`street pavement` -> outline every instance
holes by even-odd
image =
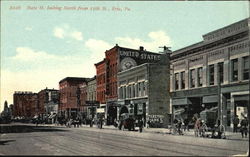
[[[7,126],[0,127],[2,129],[0,137],[0,155],[72,155],[95,156],[173,156],[223,156],[246,155],[249,145],[249,138],[241,138],[240,133],[226,133],[227,139],[217,139],[194,137],[194,133],[192,131],[183,133],[185,135],[171,135],[168,129],[160,128],[144,128],[142,133],[135,131],[128,131],[126,130],[122,131],[112,126],[103,126],[103,129],[98,129],[95,125],[91,127],[84,125],[78,128],[70,127],[72,128],[66,128],[65,126],[45,125],[36,126],[32,124],[25,125],[21,124],[13,124],[11,125],[26,127],[25,131],[16,129],[14,133],[3,133],[3,128]]]

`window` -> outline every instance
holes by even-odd
[[[214,85],[214,65],[209,65],[209,85]]]
[[[148,85],[147,82],[144,82],[145,91],[145,95],[148,95],[147,91],[148,93],[147,89],[148,91],[147,86]]]
[[[249,79],[249,56],[245,57],[243,57],[243,80],[245,80]]]
[[[191,69],[193,70],[190,70],[190,88],[196,87],[195,86],[195,69]]]
[[[124,92],[123,98],[126,99],[127,95],[126,90],[126,86],[124,86],[123,89],[123,94]]]
[[[202,85],[202,73],[203,75],[202,71],[202,67],[201,67],[199,68],[198,69],[198,87],[201,87]]]
[[[231,59],[232,69],[232,76],[231,74],[232,78],[232,81],[237,81],[238,79],[238,59],[233,59],[232,61]]]
[[[143,96],[147,95],[146,94],[146,82],[143,82]]]
[[[220,83],[223,83],[224,79],[223,77],[224,73],[224,64],[225,63],[221,62],[219,63],[218,64],[218,76],[219,74],[218,79]]]
[[[141,94],[141,83],[139,81],[138,86],[138,95],[140,98]]]
[[[181,73],[181,89],[185,89],[185,72],[181,72],[180,75]]]
[[[178,90],[179,88],[179,73],[175,73],[175,90]]]
[[[119,89],[119,98],[122,99],[123,97],[123,88],[121,86]]]
[[[133,93],[132,96],[133,97],[135,97],[135,84],[132,85],[133,92],[131,93]]]

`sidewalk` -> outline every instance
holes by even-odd
[[[170,135],[171,134],[170,129],[166,128],[148,128],[144,127],[142,132],[158,134],[166,134]],[[242,138],[241,134],[240,132],[236,133],[231,132],[227,132],[225,133],[226,137],[226,140],[232,140],[245,141],[249,141],[249,138]],[[192,129],[188,130],[190,131],[186,131],[185,130],[184,135],[171,135],[174,136],[186,136],[195,137],[194,134],[194,130]],[[65,124],[64,126],[52,124],[39,124],[38,126],[58,127],[65,127]],[[118,130],[118,128],[117,128],[112,125],[103,125],[103,129],[107,129]],[[24,123],[12,123],[10,124],[1,124],[0,127],[3,126],[20,125],[24,125]],[[84,125],[80,126],[83,127],[90,128],[90,125]],[[98,128],[97,125],[93,125],[92,129],[93,128],[97,129]],[[25,125],[36,126],[36,124],[29,124],[31,123]],[[134,128],[137,130],[138,130],[138,127]],[[74,128],[73,124],[71,127],[72,128]],[[202,138],[201,136],[200,138]]]
[[[249,142],[249,138],[248,137],[246,138],[242,138],[241,134],[240,132],[236,133],[226,131],[225,134],[227,140],[235,140],[246,141],[248,140]],[[153,133],[166,134],[171,134],[170,129],[164,128],[144,128],[144,131],[147,132]],[[190,131],[186,131],[185,130],[184,135],[174,135],[177,136],[191,136],[195,137],[194,132],[194,130],[192,129],[188,130]],[[209,133],[211,133],[210,131]]]
[[[148,128],[144,127],[143,130],[143,132],[149,133],[162,134],[169,134],[169,135],[171,134],[170,129],[166,128]],[[230,132],[226,131],[228,132],[225,132],[226,140],[232,140],[245,141],[249,141],[249,140],[248,136],[247,138],[242,138],[241,134],[240,132],[236,133]],[[184,135],[172,135],[175,136],[191,136],[195,137],[194,134],[194,130],[192,129],[188,130],[190,131],[186,131],[185,130]],[[105,125],[104,124],[103,129],[111,129],[118,130],[118,128],[116,128],[112,125],[109,126]],[[82,125],[82,127],[91,127],[88,125]],[[95,125],[93,125],[93,128],[99,128]],[[134,128],[137,130],[138,130],[138,127]],[[200,138],[202,138],[201,136]]]

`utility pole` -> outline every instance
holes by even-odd
[[[221,88],[220,75],[218,67],[219,69],[219,67],[218,65],[217,72],[217,79],[218,87],[217,85],[218,91],[217,95],[218,93],[218,120],[220,120],[220,124],[222,124],[223,117],[222,119],[223,116],[222,114],[222,110],[221,95]]]

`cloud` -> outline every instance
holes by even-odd
[[[15,56],[11,57],[13,60],[24,61],[32,61],[41,60],[50,59],[54,59],[57,57],[54,55],[48,54],[47,52],[43,51],[37,51],[32,49],[28,47],[20,47],[16,48],[16,50],[17,54]]]
[[[82,39],[83,41],[83,37],[82,32],[74,30],[74,29],[67,25],[65,25],[58,27],[58,26],[54,28],[53,33],[55,37],[62,39],[67,38],[65,37],[81,41]]]
[[[6,100],[8,101],[8,104],[13,103],[13,93],[16,91],[27,91],[38,92],[46,87],[58,89],[59,81],[66,77],[93,77],[96,71],[94,64],[91,60],[86,59],[86,56],[82,55],[83,56],[70,55],[72,56],[63,56],[51,55],[44,51],[36,51],[31,48],[25,47],[20,47],[16,49],[19,53],[11,59],[9,63],[13,63],[20,62],[14,69],[1,68],[1,76],[0,105]],[[25,69],[20,68],[20,66],[26,65],[29,67]],[[27,55],[31,55],[28,57],[27,59]],[[1,112],[1,106],[0,109]]]
[[[141,39],[137,38],[127,37],[118,37],[114,39],[120,44],[118,45],[124,45],[126,47],[130,47],[138,50],[139,46],[143,46],[146,49],[150,51],[157,52],[159,50],[159,46],[172,46],[172,43],[170,38],[164,31],[160,30],[158,31],[148,33],[149,41],[145,41]]]
[[[71,33],[70,36],[75,39],[78,40],[83,40],[82,32],[75,31]]]
[[[65,32],[63,28],[55,27],[53,32],[55,37],[63,39],[65,34]]]
[[[32,31],[34,29],[31,27],[27,27],[29,26],[25,27],[25,30],[28,31]]]
[[[38,92],[43,89],[47,87],[52,89],[53,88],[58,89],[59,87],[59,81],[66,77],[93,77],[95,74],[95,68],[93,64],[94,63],[86,62],[81,62],[74,64],[68,64],[70,63],[65,64],[65,61],[64,63],[60,63],[55,67],[51,66],[50,68],[38,69],[33,69],[26,71],[20,71],[16,72],[4,69],[1,69],[1,85],[0,104],[2,104],[6,99],[8,102],[8,104],[13,103],[13,93],[16,91],[27,91]],[[1,108],[0,106],[0,110],[1,112]]]
[[[90,39],[85,42],[85,46],[91,51],[91,56],[90,56],[92,61],[95,63],[100,62],[98,61],[102,61],[105,56],[105,51],[111,49],[113,46],[110,44],[102,40],[92,39]]]

